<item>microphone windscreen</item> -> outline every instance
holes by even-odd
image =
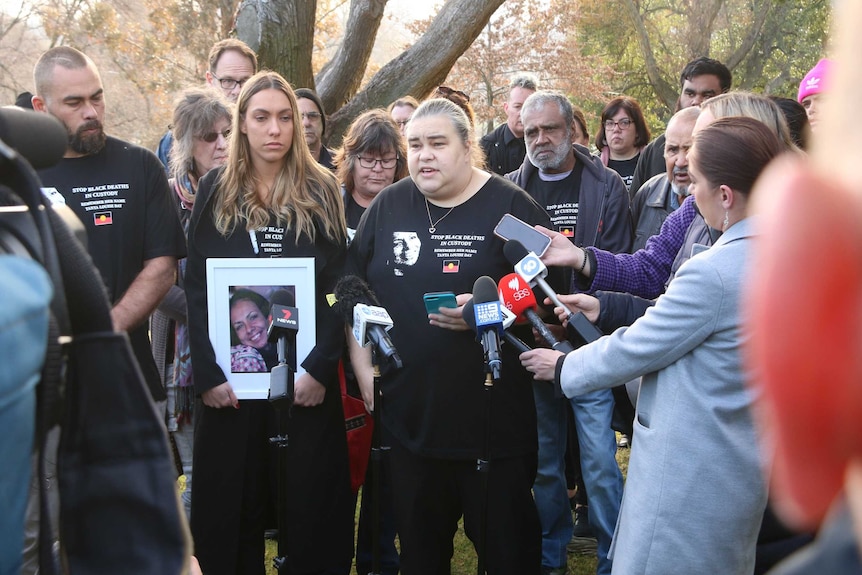
[[[515,273],[511,273],[501,278],[499,285],[499,296],[500,300],[505,307],[513,313],[521,318],[527,309],[537,309],[537,302],[534,293],[527,282]]]
[[[514,265],[521,261],[525,257],[529,255],[530,253],[522,243],[517,240],[509,240],[504,244],[503,249],[504,255],[509,262]]]
[[[500,300],[497,292],[497,285],[495,281],[488,276],[481,276],[474,282],[473,289],[473,300],[477,303],[496,302]]]
[[[274,305],[279,305],[289,307],[295,307],[295,297],[293,293],[284,289],[277,289],[270,297],[270,303]]]
[[[335,312],[348,324],[353,327],[353,314],[355,306],[360,303],[372,306],[380,307],[379,302],[367,284],[360,277],[353,275],[347,275],[340,279],[335,286],[333,293],[336,299],[332,307]]]
[[[0,139],[8,146],[16,150],[36,170],[50,167],[56,164],[62,158],[66,151],[68,143],[68,133],[61,122],[49,114],[25,110],[15,107],[2,107],[0,111]]]
[[[471,298],[464,306],[462,312],[462,316],[464,320],[473,332],[476,333],[477,331],[477,327],[474,309],[474,300]]]

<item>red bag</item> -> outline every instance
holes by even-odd
[[[355,495],[364,482],[369,460],[374,422],[372,417],[366,410],[364,401],[348,394],[346,388],[346,380],[342,359],[338,367],[338,375],[341,391],[348,448],[351,482],[351,489]]]

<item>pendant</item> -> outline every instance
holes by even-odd
[[[429,227],[429,232],[430,234],[434,234],[436,230],[436,227]]]

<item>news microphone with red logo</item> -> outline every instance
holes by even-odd
[[[293,404],[294,394],[294,376],[296,369],[296,337],[299,327],[298,321],[299,317],[298,309],[294,307],[295,297],[293,293],[284,289],[278,289],[270,296],[270,321],[267,332],[269,342],[276,342],[278,364],[271,369],[270,376],[270,386],[268,399],[279,408],[288,407]]]
[[[380,306],[379,302],[367,284],[360,278],[354,275],[348,275],[339,280],[334,289],[336,301],[333,308],[352,329],[354,337],[358,343],[364,347],[373,344],[378,352],[390,361],[398,370],[403,366],[402,361],[387,331],[392,328],[393,322],[386,309]]]
[[[514,239],[505,243],[503,250],[506,257],[514,266],[516,273],[528,283],[530,287],[539,285],[554,305],[565,310],[567,314],[567,330],[571,339],[576,342],[589,343],[598,339],[603,335],[601,331],[587,319],[583,312],[574,312],[559,300],[558,296],[544,279],[548,272],[546,267],[535,253],[530,252],[519,242]]]
[[[575,350],[568,341],[559,341],[553,334],[536,311],[537,305],[535,297],[528,283],[515,272],[502,277],[499,284],[499,298],[503,305],[517,316],[526,318],[543,339],[555,350],[565,353]]]

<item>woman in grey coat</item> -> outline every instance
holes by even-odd
[[[614,574],[679,574],[701,573],[750,574],[754,567],[756,540],[767,497],[750,409],[754,397],[745,386],[740,347],[744,340],[739,309],[753,233],[753,221],[748,215],[751,188],[764,166],[784,149],[767,126],[751,118],[732,117],[718,120],[697,132],[689,161],[693,195],[708,225],[724,232],[714,246],[683,265],[667,291],[645,315],[629,326],[565,356],[551,349],[534,350],[521,355],[522,364],[540,380],[556,380],[567,397],[618,384],[643,374],[635,424],[635,435],[621,510],[610,553]]]

